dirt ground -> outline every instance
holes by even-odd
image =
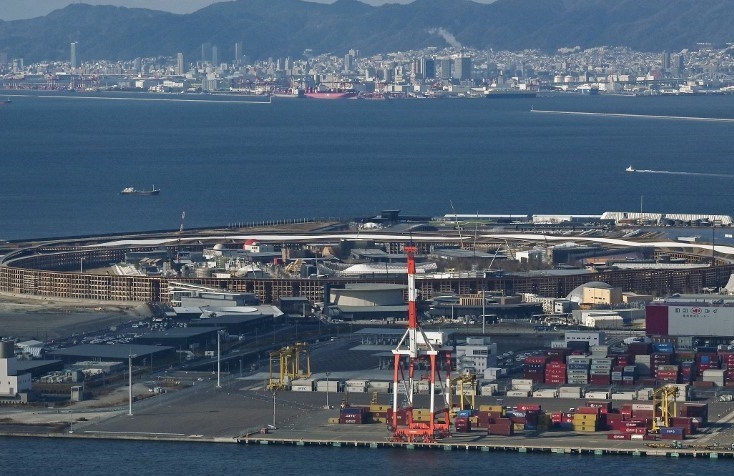
[[[150,316],[151,312],[146,303],[122,302],[94,302],[55,298],[27,297],[0,293],[0,337],[12,337],[22,340],[35,339],[44,341],[69,337],[75,334],[111,327]]]

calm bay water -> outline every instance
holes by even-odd
[[[715,476],[731,474],[730,460],[710,460],[706,458],[684,458],[675,460],[662,457],[631,457],[575,455],[460,452],[384,449],[271,446],[266,447],[223,444],[139,442],[0,438],[0,471],[4,474],[19,472],[32,476],[73,471],[77,474],[99,474],[112,467],[116,476],[239,474],[266,474],[340,476],[353,474],[390,475],[419,473],[425,476],[480,474],[501,474],[505,476],[519,476],[574,473],[601,476],[615,476],[628,473],[684,476],[698,474]]]
[[[268,219],[335,216],[346,218],[375,214],[388,207],[412,214],[440,215],[451,213],[452,201],[458,213],[556,213],[599,214],[607,210],[639,210],[642,195],[645,211],[734,214],[729,195],[734,179],[731,138],[734,131],[734,96],[649,98],[564,96],[529,100],[434,100],[346,101],[282,100],[267,104],[143,101],[23,96],[0,108],[0,240],[179,228],[183,210],[186,214],[184,228],[215,226]],[[280,472],[284,474],[397,474],[419,469],[422,475],[463,474],[501,469],[503,476],[560,473],[572,470],[602,476],[630,470],[674,475],[729,473],[728,462],[707,460],[484,453],[279,447],[0,438],[0,475],[21,470],[26,474],[47,474],[52,467],[93,474],[112,466],[118,475],[249,473]],[[625,116],[546,114],[540,110],[733,119],[722,122]],[[118,195],[123,187],[148,188],[154,185],[162,190],[158,197],[128,197]],[[717,174],[703,175],[626,173],[629,164],[639,169]]]
[[[568,96],[505,100],[448,100],[332,101],[277,99],[270,104],[148,101],[22,96],[0,109],[0,140],[3,158],[0,164],[0,239],[13,239],[178,228],[185,210],[184,228],[225,225],[264,219],[369,216],[385,208],[397,208],[408,214],[444,215],[451,212],[452,201],[458,213],[553,213],[598,214],[608,210],[639,210],[642,196],[645,211],[734,214],[729,195],[734,179],[731,138],[734,131],[734,96],[637,98]],[[725,122],[601,115],[565,115],[534,112],[530,109],[733,119]],[[630,164],[639,169],[716,173],[722,176],[625,173]],[[153,185],[162,190],[160,197],[119,196],[123,187],[149,188]]]

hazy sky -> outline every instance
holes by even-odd
[[[85,0],[81,1],[65,0],[0,0],[0,20],[10,20],[32,18],[45,15],[56,9],[62,8],[71,3],[82,3],[98,5],[104,4],[169,11],[176,13],[189,13],[222,0]],[[399,3],[403,4],[412,2],[414,0],[360,0],[365,3],[373,5],[381,5],[387,3]],[[307,0],[319,3],[333,3],[334,0]],[[496,0],[472,0],[478,3],[490,3]]]

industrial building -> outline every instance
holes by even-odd
[[[734,296],[714,294],[700,294],[682,295],[678,294],[660,301],[654,301],[646,306],[646,325],[647,333],[651,335],[715,337],[729,339],[734,338]]]
[[[28,400],[28,392],[30,392],[32,383],[31,373],[22,373],[18,371],[17,360],[15,356],[14,345],[14,341],[2,341],[0,344],[0,399],[5,400],[20,401],[24,402]]]
[[[176,348],[172,347],[153,345],[143,345],[135,344],[113,345],[83,344],[71,347],[58,349],[49,352],[50,357],[64,362],[70,364],[80,361],[98,360],[103,361],[128,362],[131,357],[134,365],[146,365],[151,366],[154,360],[160,362],[169,360],[173,362],[176,358]]]

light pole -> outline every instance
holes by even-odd
[[[277,390],[273,389],[273,418],[272,425],[274,429],[277,428],[276,421],[276,391]]]
[[[129,354],[129,365],[128,369],[129,375],[129,410],[128,415],[131,416],[133,415],[132,408],[133,397],[132,386],[132,360],[134,356],[133,354]]]
[[[327,384],[326,391],[326,407],[324,408],[328,409],[330,408],[329,403],[329,372],[326,372],[326,386]]]
[[[221,362],[220,343],[221,331],[217,331],[217,387],[215,388],[221,388],[220,374]]]
[[[486,300],[485,291],[483,288],[482,293],[482,333],[484,336],[485,332],[485,328],[486,310]]]

